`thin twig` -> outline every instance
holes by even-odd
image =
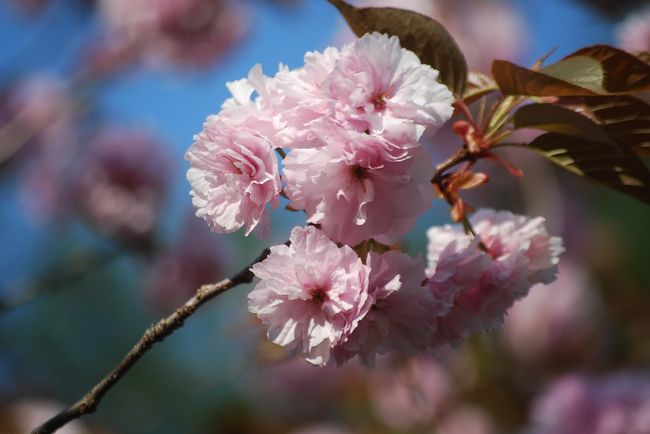
[[[474,161],[475,157],[468,151],[466,147],[463,147],[458,150],[446,160],[436,166],[435,171],[431,179],[431,183],[438,183],[444,175],[446,171],[455,166],[464,162],[469,161]]]
[[[61,412],[33,430],[30,434],[51,434],[68,423],[85,415],[94,412],[107,392],[119,382],[122,378],[139,360],[145,354],[158,342],[162,341],[176,330],[182,327],[186,319],[193,315],[196,310],[205,303],[231,288],[241,284],[250,283],[253,278],[253,274],[249,269],[255,264],[262,261],[271,253],[268,247],[249,265],[231,277],[214,284],[205,285],[199,288],[194,296],[169,316],[148,328],[140,339],[112,371],[99,382],[82,398],[67,409]]]

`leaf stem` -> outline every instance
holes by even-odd
[[[479,131],[479,127],[475,121],[473,116],[467,105],[464,100],[460,99],[457,99],[454,104],[457,109],[458,109],[463,113],[467,120],[473,128],[477,131]]]
[[[431,183],[439,183],[439,182],[445,174],[446,171],[464,162],[470,161],[475,161],[476,157],[471,154],[465,147],[459,149],[446,160],[436,166],[435,171],[431,179]]]

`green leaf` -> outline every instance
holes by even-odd
[[[530,128],[539,129],[548,132],[558,133],[601,143],[611,143],[612,140],[604,129],[596,123],[587,117],[578,113],[573,110],[554,104],[541,103],[539,104],[532,104],[524,106],[517,111],[513,118],[514,124],[516,128]]]
[[[582,104],[588,108],[592,114],[601,124],[606,131],[617,140],[629,146],[639,154],[650,155],[650,105],[644,101],[627,95],[615,96],[591,97],[582,99]]]
[[[538,137],[528,145],[559,166],[575,174],[610,187],[646,203],[650,204],[650,173],[644,164],[629,148],[614,141],[608,143],[596,142],[568,135],[550,132]]]
[[[531,70],[517,65],[511,62],[503,60],[495,60],[492,66],[492,74],[502,93],[509,95],[546,96],[590,96],[599,95],[595,91],[550,75],[544,72]],[[557,73],[557,69],[555,70],[551,69],[551,72]],[[578,82],[583,84],[584,80]]]
[[[400,40],[401,46],[416,53],[422,62],[431,66],[440,72],[439,79],[452,90],[457,97],[462,96],[464,91],[467,78],[468,70],[465,58],[458,46],[452,37],[440,23],[431,18],[416,12],[401,9],[385,7],[381,8],[357,8],[341,0],[329,0],[339,11],[344,17],[355,34],[360,37],[366,33],[377,32],[397,36]]]
[[[564,61],[568,61],[572,59],[587,57],[599,62],[603,69],[604,75],[602,83],[607,92],[612,93],[628,93],[643,90],[650,90],[650,65],[632,54],[617,48],[605,45],[594,45],[596,46],[586,47],[575,52],[566,57]]]

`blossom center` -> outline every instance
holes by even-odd
[[[351,168],[351,173],[353,177],[359,180],[363,180],[367,178],[367,169],[362,167],[358,165],[356,165]]]
[[[236,159],[229,155],[224,155],[223,158],[227,163],[230,167],[230,168],[233,172],[238,174],[243,175],[242,164],[241,162],[236,160]]]
[[[326,300],[327,298],[326,292],[325,292],[324,288],[320,287],[314,287],[309,290],[309,292],[311,296],[311,301],[319,307],[321,307]]]
[[[386,109],[386,96],[385,92],[374,96],[372,101],[374,105],[375,110],[382,112]]]

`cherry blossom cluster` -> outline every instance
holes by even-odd
[[[227,85],[234,96],[225,102],[220,113],[209,118],[187,154],[192,167],[187,171],[197,212],[216,232],[232,232],[245,226],[247,234],[259,226],[262,230],[268,225],[267,204],[276,205],[281,192],[288,197],[291,209],[304,210],[310,223],[319,225],[325,234],[334,241],[354,245],[371,238],[386,244],[394,243],[413,226],[418,215],[430,208],[435,195],[429,183],[433,165],[418,142],[427,128],[433,131],[452,116],[453,96],[446,86],[437,81],[438,72],[420,61],[415,54],[400,47],[398,38],[374,33],[340,49],[329,48],[323,53],[307,53],[304,67],[292,70],[282,67],[274,78],[264,77],[260,66],[253,67],[247,78]],[[282,186],[275,149],[291,150],[283,162]],[[409,197],[409,206],[403,206],[403,200]]]
[[[419,143],[424,134],[432,134],[452,116],[454,99],[449,89],[438,81],[438,71],[422,63],[414,53],[400,47],[398,38],[376,33],[366,35],[343,48],[307,53],[304,66],[293,70],[282,65],[274,77],[266,77],[258,65],[251,70],[247,78],[227,84],[232,94],[218,114],[209,116],[186,155],[191,165],[187,175],[196,212],[216,232],[229,233],[243,228],[247,235],[254,231],[266,235],[269,225],[269,207],[277,207],[281,196],[288,200],[287,209],[305,212],[308,226],[293,228],[288,244],[272,247],[269,257],[251,268],[260,281],[249,295],[249,308],[268,328],[269,340],[299,354],[314,365],[341,364],[354,357],[371,366],[377,354],[393,351],[409,356],[431,352],[445,344],[456,344],[468,335],[500,325],[507,309],[535,284],[554,280],[562,241],[547,234],[543,220],[485,210],[477,213],[472,220],[476,235],[468,235],[459,227],[431,228],[428,233],[430,241],[427,262],[390,248],[414,226],[416,218],[431,207],[435,194],[431,184],[434,165]]]

